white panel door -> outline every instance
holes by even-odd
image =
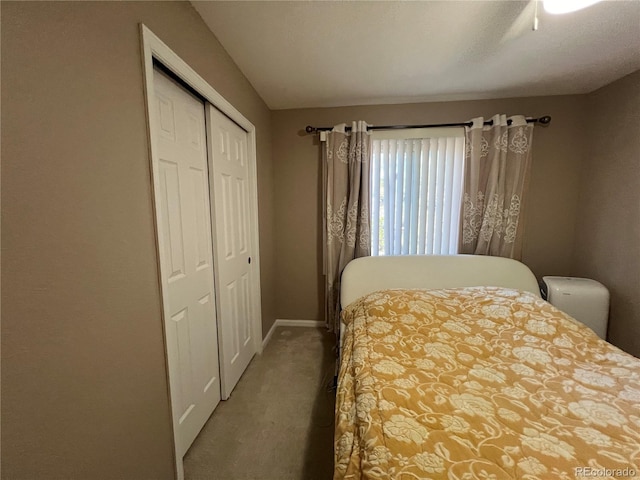
[[[251,233],[252,217],[250,196],[251,188],[247,150],[247,133],[213,106],[207,105],[210,156],[212,163],[211,181],[213,193],[215,242],[216,281],[219,291],[218,323],[219,327],[221,356],[222,399],[227,399],[256,352],[252,329],[254,315],[253,284],[251,257]]]
[[[157,214],[165,315],[165,331],[175,434],[179,455],[184,455],[220,400],[221,396],[220,386],[212,246],[212,237],[204,103],[159,71],[154,68],[154,109],[158,159],[153,161],[156,178],[156,210]]]

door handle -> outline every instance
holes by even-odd
[[[251,257],[248,257],[248,264],[251,264]]]

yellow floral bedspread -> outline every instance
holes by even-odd
[[[346,326],[340,369],[336,406],[335,479],[525,479],[640,478],[640,360],[599,339],[591,330],[530,293],[489,287],[444,290],[389,290],[373,293],[351,304],[342,315]]]

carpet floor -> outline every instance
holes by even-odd
[[[261,355],[256,355],[238,383],[229,400],[220,403],[184,458],[185,480],[331,480],[333,472],[334,393],[332,388],[335,361],[333,349],[334,336],[321,329],[296,327],[278,327]]]

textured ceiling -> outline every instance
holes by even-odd
[[[587,93],[640,68],[640,0],[607,1],[567,15],[550,15],[539,4],[539,30],[532,31],[535,2],[517,1],[235,1],[192,2],[198,12],[270,108],[278,109],[549,95]]]

